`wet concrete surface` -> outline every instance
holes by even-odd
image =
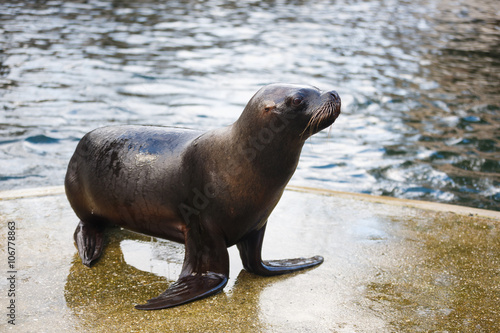
[[[302,256],[323,255],[326,261],[317,268],[285,276],[264,278],[243,271],[236,248],[230,248],[231,263],[230,282],[223,292],[212,297],[172,309],[156,311],[137,311],[133,304],[142,303],[163,291],[179,274],[183,256],[182,245],[124,231],[117,228],[110,231],[104,257],[92,268],[83,267],[79,259],[71,237],[77,221],[60,187],[28,191],[0,192],[1,301],[2,317],[0,331],[25,332],[337,332],[496,332],[500,331],[500,213],[470,209],[448,212],[453,206],[430,205],[426,209],[414,207],[423,204],[406,201],[389,200],[319,191],[286,191],[270,219],[264,243],[264,259],[275,259]],[[7,307],[12,297],[6,297],[9,286],[7,279],[7,226],[9,221],[15,222],[16,326],[6,323]]]

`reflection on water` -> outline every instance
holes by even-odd
[[[292,183],[341,190],[454,203],[499,210],[500,192],[500,29],[500,15],[496,0],[479,0],[472,4],[446,0],[432,1],[377,0],[301,1],[82,1],[38,1],[4,0],[0,6],[0,160],[0,189],[62,184],[66,164],[80,137],[86,132],[98,126],[123,123],[176,125],[207,129],[223,126],[235,120],[252,94],[263,84],[279,81],[312,84],[324,89],[336,89],[343,99],[343,113],[331,130],[326,130],[312,138],[304,148],[302,159]]]

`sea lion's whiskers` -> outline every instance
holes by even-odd
[[[303,132],[301,134],[302,137],[306,131],[309,130],[309,134],[310,136],[317,132],[322,122],[327,120],[331,117],[335,115],[336,111],[335,112],[337,104],[333,101],[327,101],[324,105],[320,107],[316,113],[312,116]]]

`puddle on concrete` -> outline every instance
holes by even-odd
[[[498,309],[500,302],[500,253],[499,220],[460,216],[452,213],[433,213],[415,209],[359,201],[352,199],[287,191],[271,218],[264,244],[264,257],[270,259],[322,254],[325,258],[325,263],[314,269],[282,277],[262,278],[243,271],[236,248],[230,248],[231,263],[230,282],[223,292],[213,297],[173,309],[147,312],[135,310],[133,306],[159,294],[176,278],[182,264],[183,247],[177,244],[125,231],[115,228],[108,233],[108,245],[102,259],[91,269],[82,266],[71,238],[77,221],[63,195],[0,201],[0,242],[2,271],[5,272],[6,222],[16,221],[18,255],[16,264],[18,271],[16,326],[7,325],[5,320],[0,323],[1,328],[13,331],[90,332],[188,331],[195,332],[227,331],[242,332],[383,332],[458,331],[491,332],[500,330],[500,315]],[[0,284],[3,290],[7,285],[3,278]],[[2,305],[8,301],[2,292]]]

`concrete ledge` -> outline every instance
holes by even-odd
[[[381,196],[377,196],[357,193],[343,192],[326,189],[289,185],[286,190],[298,192],[302,192],[336,197],[378,203],[387,205],[408,207],[437,212],[452,212],[459,215],[485,217],[497,220],[500,220],[500,212],[496,211],[480,209],[470,207],[414,200],[403,199]],[[25,189],[0,191],[0,201],[5,200],[14,200],[23,198],[48,196],[55,195],[60,195],[65,193],[64,186],[53,186],[51,187],[46,187]]]
[[[267,278],[254,275],[244,271],[236,246],[229,248],[230,266],[229,282],[224,291],[212,297],[172,309],[148,312],[135,310],[134,306],[164,291],[170,282],[175,281],[182,268],[184,253],[183,245],[114,228],[107,230],[107,244],[103,257],[90,269],[81,263],[73,242],[73,233],[78,221],[67,200],[62,186],[0,192],[0,227],[5,241],[9,225],[15,225],[15,255],[11,267],[7,268],[7,241],[0,245],[0,261],[4,271],[15,270],[15,296],[0,295],[0,304],[7,313],[7,305],[15,300],[16,326],[0,322],[0,331],[21,332],[187,332],[383,332],[463,331],[500,332],[500,316],[498,312],[500,275],[499,213],[464,207],[292,186],[288,188],[271,216],[264,241],[263,258],[270,259],[322,255],[326,260],[320,267],[293,274]],[[8,279],[3,275],[2,287],[7,287]]]
[[[23,198],[40,197],[45,196],[60,195],[65,193],[64,186],[53,186],[51,187],[47,187],[33,188],[12,190],[0,191],[0,201],[21,199]]]
[[[414,208],[437,212],[452,212],[456,214],[470,216],[477,216],[490,218],[500,220],[500,212],[496,211],[474,208],[470,207],[424,201],[403,199],[397,198],[356,193],[352,193],[336,191],[325,189],[296,186],[288,186],[286,189],[299,192],[313,193],[322,195],[335,196],[342,198],[348,198],[389,205],[409,207]]]

